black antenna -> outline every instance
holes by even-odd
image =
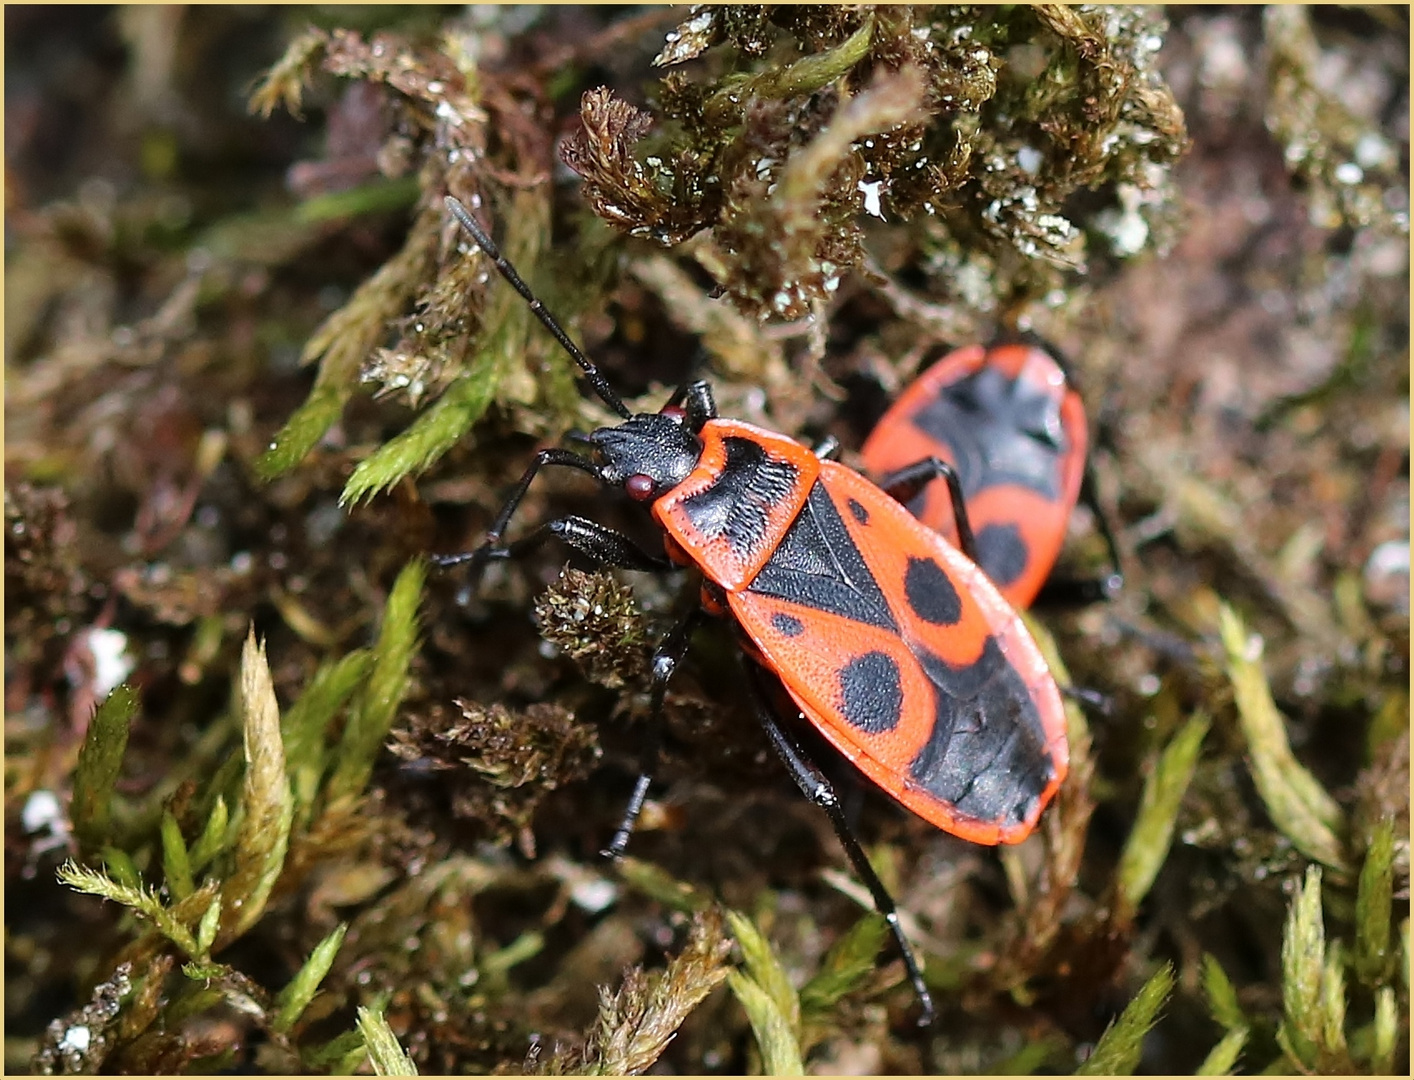
[[[630,419],[632,414],[608,383],[597,367],[573,342],[564,330],[524,282],[518,273],[462,203],[451,196],[445,196],[445,203],[448,209],[492,261],[498,271],[527,302],[531,310],[581,368],[595,392],[608,406],[625,419]]]

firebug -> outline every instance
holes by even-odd
[[[905,464],[933,455],[951,464],[958,474],[981,565],[1013,607],[1028,608],[1041,592],[1061,554],[1071,513],[1079,500],[1087,504],[1108,547],[1112,572],[1101,581],[1050,582],[1046,597],[1088,599],[1112,595],[1123,584],[1116,542],[1096,499],[1087,456],[1088,434],[1084,405],[1057,351],[1032,342],[1007,342],[986,347],[973,344],[948,353],[916,379],[881,417],[861,449],[861,464],[869,475],[885,476]],[[938,485],[931,485],[908,497],[908,507],[925,523],[956,543],[953,499]]]
[[[613,858],[623,853],[652,781],[666,688],[704,614],[722,617],[735,627],[759,720],[801,791],[827,812],[850,860],[889,926],[923,1010],[921,1025],[933,1020],[932,1000],[889,893],[874,873],[825,773],[811,760],[800,737],[808,724],[859,771],[899,802],[939,828],[979,844],[1016,843],[1029,835],[1068,771],[1066,724],[1059,690],[1021,618],[979,567],[956,471],[931,453],[874,482],[781,434],[717,415],[710,384],[698,380],[681,387],[657,413],[633,414],[532,292],[463,205],[448,196],[448,209],[581,369],[594,393],[622,419],[585,437],[590,455],[552,447],[538,452],[475,551],[438,558],[440,565],[470,563],[474,579],[491,560],[509,559],[554,538],[601,565],[642,570],[697,569],[700,601],[667,633],[651,659],[650,726],[641,771],[624,818],[604,853]],[[663,534],[664,556],[646,550],[616,530],[577,516],[557,518],[506,544],[503,535],[539,469],[550,465],[580,469],[645,506]],[[957,511],[957,547],[911,515],[897,497],[936,477],[947,482]]]

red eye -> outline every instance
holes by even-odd
[[[680,423],[686,419],[686,411],[682,406],[676,405],[666,405],[659,414],[675,420]]]
[[[653,496],[656,486],[653,478],[645,474],[634,474],[626,479],[624,486],[629,496],[636,501],[645,501]]]

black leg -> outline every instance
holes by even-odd
[[[1090,509],[1097,527],[1107,546],[1113,572],[1102,584],[1105,599],[1112,598],[1123,585],[1123,568],[1116,538],[1112,530],[1108,517],[1099,503],[1092,469],[1087,459],[1078,498]]]
[[[852,831],[857,830],[863,809],[865,792],[862,783],[857,779],[858,773],[850,768],[847,774],[836,773],[831,782],[838,792],[842,815]]]
[[[679,621],[658,645],[652,659],[649,721],[644,743],[639,776],[622,821],[609,844],[600,854],[606,858],[617,859],[623,855],[643,806],[656,769],[662,734],[662,714],[667,685],[686,652],[692,635],[704,613],[700,607],[694,606]]]
[[[771,708],[754,670],[748,670],[747,675],[757,713],[775,749],[800,789],[811,802],[824,809],[854,869],[871,893],[877,910],[885,919],[899,947],[909,979],[922,1006],[919,1027],[930,1026],[935,1016],[933,1003],[912,948],[902,930],[895,902],[873,869],[859,841],[850,827],[835,791],[823,771],[810,760],[798,743],[781,725]]]
[[[552,465],[577,468],[598,477],[598,470],[591,460],[566,450],[551,447],[537,453],[494,521],[483,544],[472,552],[435,556],[431,559],[437,566],[448,567],[471,561],[473,583],[488,562],[516,557],[552,538],[558,538],[576,550],[604,565],[628,569],[649,570],[667,569],[670,565],[666,560],[644,551],[628,537],[606,527],[576,516],[569,516],[543,524],[525,537],[505,546],[500,546],[500,540],[535,476],[542,467]]]
[[[559,540],[601,565],[620,569],[662,571],[674,568],[669,561],[645,551],[630,538],[598,523],[576,516],[567,516],[544,523],[525,536],[507,545],[494,547],[487,544],[469,553],[434,557],[435,564],[446,567],[472,560],[474,574],[478,574],[488,562],[517,558],[553,539]]]
[[[696,380],[680,385],[664,407],[682,406],[685,410],[689,429],[695,433],[700,432],[705,423],[717,417],[717,409],[710,384],[703,380]]]
[[[1065,609],[1085,606],[1092,603],[1113,599],[1123,579],[1115,573],[1104,577],[1086,578],[1055,577],[1046,581],[1030,605],[1034,609]]]
[[[1110,716],[1113,712],[1113,701],[1110,696],[1099,691],[1084,687],[1064,686],[1059,688],[1063,694],[1080,704],[1103,716]]]
[[[840,448],[839,440],[832,435],[826,435],[813,449],[813,453],[822,460],[829,460],[833,461],[838,459]]]
[[[954,468],[940,458],[930,457],[899,469],[878,481],[878,486],[897,501],[907,504],[928,482],[941,477],[947,482],[961,551],[975,563],[979,561],[974,535],[968,517],[960,481]]]
[[[1033,608],[1070,608],[1113,599],[1123,586],[1123,571],[1117,543],[1106,515],[1098,502],[1091,469],[1087,461],[1078,498],[1091,511],[1097,527],[1107,546],[1112,572],[1102,577],[1072,578],[1052,578],[1046,582],[1033,602]]]

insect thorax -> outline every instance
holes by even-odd
[[[797,517],[819,473],[820,463],[813,453],[789,438],[738,421],[711,420],[700,433],[704,448],[697,466],[678,487],[654,503],[654,515],[671,538],[698,563],[706,576],[728,590],[742,589],[755,577]]]

